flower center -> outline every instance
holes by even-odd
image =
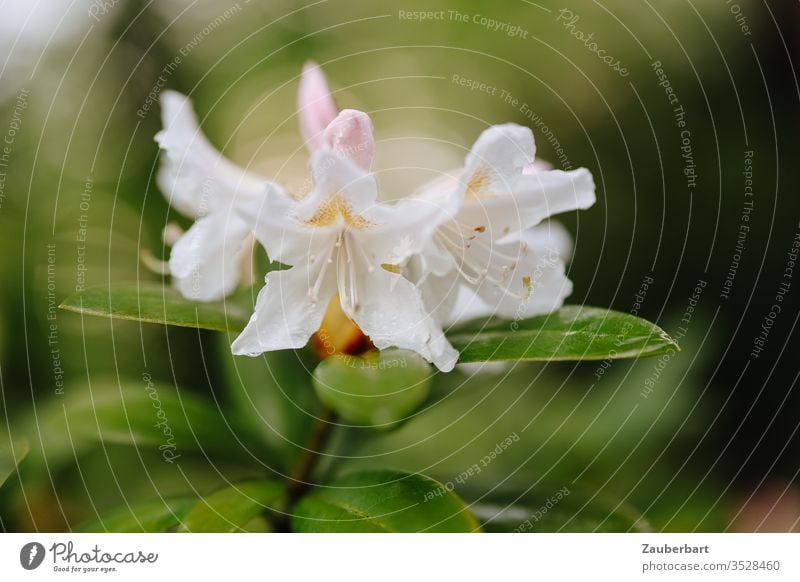
[[[318,228],[332,226],[342,222],[348,227],[360,230],[365,230],[375,225],[360,215],[354,212],[350,204],[339,194],[335,193],[322,203],[318,207],[314,215],[304,221],[305,225]]]

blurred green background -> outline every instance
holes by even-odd
[[[205,493],[228,481],[277,469],[268,454],[246,464],[247,444],[233,439],[245,425],[289,460],[297,455],[315,405],[294,353],[253,360],[232,358],[222,334],[82,317],[52,308],[80,284],[162,280],[141,263],[140,251],[167,257],[160,233],[168,222],[188,223],[171,210],[153,182],[159,153],[152,137],[160,128],[158,105],[147,96],[163,85],[191,96],[205,132],[217,147],[239,164],[295,187],[305,180],[306,154],[296,127],[295,94],[302,63],[311,58],[322,64],[341,107],[364,109],[373,117],[378,145],[376,164],[383,192],[398,197],[436,171],[456,167],[485,126],[512,121],[533,127],[540,158],[592,170],[599,200],[592,209],[559,218],[576,237],[569,274],[576,287],[570,301],[631,311],[644,279],[653,278],[638,312],[681,338],[682,352],[667,361],[616,362],[601,374],[597,364],[516,365],[513,369],[465,370],[436,378],[436,398],[395,432],[343,431],[332,473],[370,466],[418,471],[448,482],[513,433],[521,439],[456,491],[470,501],[486,501],[499,492],[531,488],[543,501],[563,487],[581,493],[600,518],[585,526],[582,503],[569,508],[551,529],[629,529],[601,518],[624,509],[655,531],[798,528],[800,501],[794,487],[800,467],[797,317],[800,280],[792,282],[759,357],[750,354],[784,278],[788,252],[800,228],[797,169],[800,90],[797,75],[800,10],[796,2],[731,2],[523,1],[344,2],[129,0],[72,3],[65,0],[42,6],[16,1],[3,3],[0,131],[5,137],[0,196],[0,379],[2,390],[1,445],[31,451],[0,491],[1,530],[64,530],[126,503]],[[222,436],[175,464],[164,463],[158,451],[122,435],[93,441],[95,399],[143,390],[144,374],[177,398],[173,419],[195,397],[223,407]],[[753,151],[753,211],[743,223],[745,152]],[[630,72],[621,77],[575,34],[581,30]],[[697,185],[688,185],[681,130],[688,131]],[[672,105],[652,64],[659,61],[679,102]],[[498,88],[494,95],[454,83],[454,75]],[[416,22],[400,12],[444,10],[442,18]],[[682,322],[698,281],[706,281],[689,323]],[[678,127],[675,106],[683,106],[685,127]],[[720,297],[735,263],[729,297]],[[508,24],[493,31],[481,17]]]

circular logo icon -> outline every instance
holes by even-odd
[[[41,565],[45,557],[45,549],[43,545],[37,542],[29,542],[23,546],[20,552],[20,562],[23,568],[27,570],[32,570]]]

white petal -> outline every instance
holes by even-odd
[[[458,358],[458,353],[445,338],[440,324],[426,312],[420,292],[412,283],[400,275],[381,269],[377,269],[370,273],[361,272],[356,282],[360,303],[353,319],[378,348],[397,347],[414,351],[445,372],[452,370]],[[342,305],[345,310],[351,306]]]
[[[491,238],[495,239],[504,237],[510,233],[526,230],[552,215],[577,209],[586,209],[595,203],[595,188],[591,173],[587,169],[583,168],[569,172],[555,171],[538,172],[528,175],[518,175],[515,179],[509,178],[508,183],[512,188],[509,193],[465,201],[458,215],[458,220],[467,232],[471,229],[488,231]]]
[[[475,178],[480,176],[480,183],[473,183],[476,191],[485,188],[489,191],[503,191],[509,189],[505,182],[508,178],[522,173],[524,167],[534,162],[535,154],[535,146],[532,131],[526,127],[510,123],[490,127],[481,134],[468,155],[465,164],[465,171],[462,178],[467,185]]]
[[[219,300],[233,291],[240,280],[242,262],[249,259],[250,248],[244,244],[250,232],[248,225],[235,214],[219,211],[198,219],[191,228],[178,239],[171,251],[169,265],[174,284],[185,298],[197,301],[210,301]]]
[[[444,320],[444,324],[449,325],[453,325],[478,318],[484,318],[494,314],[494,309],[479,296],[474,288],[460,283],[451,300],[454,304],[452,307],[448,317]]]
[[[444,276],[449,274],[456,266],[456,261],[454,255],[442,247],[438,242],[430,241],[418,254],[411,257],[408,264],[412,267],[413,276],[409,277],[412,281],[419,282],[429,275],[436,276]]]
[[[186,215],[192,217],[203,216],[241,197],[255,197],[262,192],[266,179],[237,166],[225,158],[208,141],[200,129],[188,98],[173,91],[165,91],[161,97],[163,129],[154,137],[164,152],[157,182],[170,204]]]
[[[289,265],[301,264],[328,251],[335,242],[337,232],[331,228],[315,228],[305,223],[304,215],[309,213],[303,202],[299,202],[289,197],[281,190],[267,186],[261,202],[253,205],[241,205],[238,209],[240,214],[251,226],[255,233],[257,240],[264,246],[270,259]]]
[[[442,276],[431,273],[427,273],[423,278],[416,283],[421,292],[426,310],[432,315],[437,322],[443,325],[453,321],[452,315],[458,304],[459,290],[464,287],[458,278],[451,275]],[[413,257],[409,264],[413,265],[418,257]],[[411,280],[417,282],[416,278]]]
[[[377,203],[363,211],[363,216],[373,225],[364,231],[355,233],[359,238],[363,247],[376,265],[384,264],[399,265],[409,257],[420,252],[431,243],[431,239],[438,226],[447,221],[453,219],[457,210],[456,200],[452,198],[443,204],[422,199],[406,198],[391,204]],[[431,255],[429,265],[438,258]]]
[[[534,228],[518,235],[513,239],[488,247],[475,245],[468,250],[467,259],[474,264],[486,266],[490,275],[496,275],[498,266],[508,262],[506,257],[516,258],[514,263],[500,283],[485,279],[460,291],[457,304],[451,317],[458,320],[480,316],[495,315],[510,319],[520,319],[551,312],[561,307],[564,301],[572,292],[572,283],[565,275],[565,263],[571,251],[571,242],[567,231],[557,223],[552,222]]]
[[[420,198],[428,200],[437,201],[444,204],[454,193],[459,190],[460,181],[459,177],[463,172],[463,168],[457,168],[441,175],[425,183],[415,190],[411,197],[416,198]]]
[[[533,162],[523,167],[523,174],[531,174],[544,171],[549,171],[553,169],[553,165],[548,162],[540,159],[535,159]]]
[[[553,229],[550,237],[540,232],[527,232],[522,235],[523,242],[528,248],[528,253],[520,262],[507,283],[507,289],[512,290],[518,289],[526,285],[522,277],[530,277],[530,294],[526,300],[520,301],[507,295],[497,303],[497,314],[507,317],[531,317],[536,315],[549,313],[560,308],[573,289],[572,283],[567,277],[565,263],[568,257],[561,253],[561,241],[551,239],[562,238]],[[486,300],[500,296],[497,291],[486,293],[490,289],[487,285],[480,295]]]
[[[564,261],[568,261],[572,258],[573,246],[572,237],[568,230],[560,223],[554,220],[550,220],[522,232],[511,236],[510,240],[522,240],[532,249],[553,248],[561,256]]]
[[[312,166],[316,173],[315,188],[307,197],[299,201],[289,198],[279,189],[267,187],[262,202],[253,209],[249,206],[243,209],[254,229],[257,238],[265,248],[271,260],[279,261],[289,265],[297,265],[318,257],[329,258],[336,241],[344,230],[373,226],[361,213],[375,203],[377,187],[373,176],[360,169],[351,161],[340,157],[328,150],[320,150],[312,156]]]
[[[377,184],[373,175],[359,167],[351,160],[327,149],[323,149],[313,153],[311,160],[311,172],[315,183],[314,191],[302,201],[298,211],[306,218],[314,216],[321,204],[325,203],[331,196],[338,195],[345,202],[352,213],[359,215],[375,204],[378,196],[377,189]]]
[[[398,265],[413,255],[421,254],[425,268],[421,271],[442,274],[450,270],[453,262],[448,255],[431,243],[432,235],[440,225],[455,218],[462,203],[462,193],[458,186],[458,180],[448,173],[418,189],[411,197],[401,199],[392,204],[379,203],[365,209],[363,215],[375,226],[358,235],[363,237],[365,246],[377,262]]]
[[[335,293],[335,274],[333,268],[321,272],[322,262],[317,262],[281,271],[272,271],[267,276],[265,285],[259,293],[255,310],[244,330],[234,341],[231,347],[235,355],[255,356],[268,351],[287,349],[298,349],[306,345],[312,334],[318,330],[329,302]],[[316,302],[309,294],[309,289],[313,287],[318,277],[322,277]]]

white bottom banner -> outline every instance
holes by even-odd
[[[499,580],[509,576],[533,580],[737,580],[800,581],[800,534],[436,534],[4,534],[0,536],[0,581],[67,579],[113,580],[117,581],[166,580],[173,576],[195,576],[199,579],[258,580],[393,581],[414,579]]]

